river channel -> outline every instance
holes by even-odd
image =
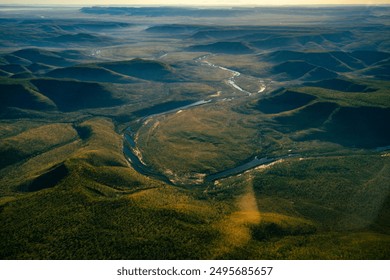
[[[123,152],[127,160],[136,171],[144,175],[152,177],[170,184],[174,184],[168,177],[149,166],[143,161],[140,152],[137,147],[135,139],[135,134],[129,126],[124,132],[123,143]],[[212,182],[219,179],[242,173],[257,166],[268,164],[273,162],[290,156],[291,155],[275,158],[258,158],[257,156],[235,167],[212,174],[207,175],[204,179],[204,183]],[[228,72],[231,77],[224,81],[233,88],[250,96],[252,93],[245,90],[236,84],[235,78],[241,75],[240,72],[210,63],[206,60],[209,55],[205,55],[194,59],[194,61],[202,64],[208,67],[216,68]],[[182,110],[186,110],[196,106],[200,106],[217,100],[209,99],[211,100],[202,100],[181,106],[176,107],[162,112],[152,112],[148,115],[142,116],[138,121],[145,121],[152,117],[174,113]],[[259,79],[260,87],[259,93],[263,92],[266,88],[265,84]]]

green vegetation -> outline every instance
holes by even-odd
[[[29,10],[0,20],[0,259],[390,259],[390,137],[389,46],[383,14],[390,10],[385,7],[363,7],[307,9],[262,9],[201,10],[146,8],[140,9],[99,7],[63,12],[50,11],[50,19],[40,18]],[[213,181],[204,179],[232,169],[242,173]],[[110,15],[110,21],[88,16],[82,13]],[[253,162],[264,162],[257,166],[247,167]]]
[[[265,99],[259,100],[257,108],[264,113],[269,114],[275,114],[280,113],[298,108],[304,106],[316,98],[311,95],[309,95],[297,92],[291,91],[286,91],[281,94]]]

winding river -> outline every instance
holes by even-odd
[[[219,172],[212,174],[207,175],[204,180],[204,182],[211,182],[219,179],[228,177],[242,173],[246,171],[262,165],[266,165],[280,160],[288,158],[297,157],[297,155],[291,154],[287,154],[289,155],[279,157],[269,158],[268,157],[258,158],[258,156],[256,156],[251,160],[247,162],[232,168]]]
[[[221,66],[213,64],[207,60],[206,59],[211,56],[211,54],[207,54],[194,59],[195,62],[199,63],[204,64],[210,67],[219,69],[227,72],[231,74],[231,77],[225,82],[233,88],[250,96],[254,93],[245,90],[238,85],[237,84],[235,79],[241,75],[241,73],[237,71]],[[261,93],[265,91],[266,87],[265,83],[262,80],[258,79],[258,81],[260,85],[259,89],[257,93]]]
[[[152,177],[170,184],[174,183],[167,177],[143,162],[141,154],[136,145],[135,134],[129,126],[124,132],[123,143],[123,152],[127,160],[136,171],[144,175]],[[204,180],[205,183],[212,182],[216,180],[238,174],[258,166],[268,164],[273,162],[290,156],[274,158],[260,158],[256,157],[244,163],[232,168],[216,173],[207,175]],[[211,55],[205,55],[194,59],[197,62],[212,68],[216,68],[228,72],[231,77],[224,81],[233,88],[250,96],[252,93],[242,89],[238,84],[237,86],[235,79],[242,74],[237,71],[213,64],[205,59]],[[200,106],[215,101],[212,99],[208,100],[202,100],[189,104],[183,106],[179,106],[162,112],[154,113],[141,117],[138,121],[145,121],[150,118],[153,117],[177,112],[181,110],[186,110],[196,106]],[[258,93],[265,91],[266,87],[264,83],[259,79],[260,87]]]
[[[123,145],[123,152],[125,157],[134,169],[138,172],[144,175],[153,177],[166,183],[173,184],[167,177],[151,167],[144,163],[141,157],[140,158],[140,153],[136,146],[136,143],[134,139],[135,134],[130,127],[127,127],[124,132]],[[155,113],[145,116],[139,119],[140,120],[145,121],[149,118],[157,116],[162,115],[173,113],[182,110],[188,109],[192,107],[203,105],[211,102],[211,100],[202,100],[186,105],[177,107],[163,112]]]

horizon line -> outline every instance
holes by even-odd
[[[114,7],[135,8],[152,7],[161,8],[165,7],[180,8],[244,8],[270,7],[338,7],[342,6],[347,7],[351,6],[356,7],[367,7],[372,6],[381,7],[390,6],[390,3],[385,3],[375,4],[371,3],[363,4],[342,4],[344,3],[338,4],[277,4],[249,5],[201,5],[185,4],[179,5],[169,4],[159,5],[155,4],[145,5],[131,5],[113,4],[109,5],[99,4],[94,4],[90,5],[86,4],[30,4],[17,3],[13,4],[0,3],[0,7]]]

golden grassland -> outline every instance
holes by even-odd
[[[20,134],[3,139],[1,145],[2,145],[1,150],[14,149],[23,154],[35,154],[50,148],[70,141],[74,139],[77,135],[76,131],[73,129],[71,124],[47,124],[39,127],[30,129],[21,133]]]
[[[303,161],[289,160],[264,169],[254,170],[238,177],[227,178],[205,190],[200,188],[186,189],[169,186],[136,173],[129,168],[121,153],[121,138],[113,129],[112,123],[108,119],[94,118],[79,125],[91,127],[91,136],[64,162],[70,173],[55,187],[35,192],[6,196],[1,199],[0,218],[4,226],[0,232],[2,258],[31,259],[41,258],[62,259],[190,259],[236,258],[327,259],[387,258],[389,238],[383,226],[387,222],[382,220],[376,227],[371,227],[377,217],[388,214],[388,206],[371,199],[372,205],[383,205],[384,209],[377,209],[376,215],[365,215],[372,221],[364,227],[352,230],[342,224],[336,231],[322,226],[342,220],[354,205],[345,205],[343,209],[332,209],[339,207],[352,192],[359,194],[356,203],[369,210],[369,203],[361,204],[374,187],[378,188],[389,181],[386,170],[389,164],[387,157],[374,156],[364,161],[364,157],[331,159],[335,167],[347,168],[352,172],[357,172],[368,163],[377,162],[359,176],[357,181],[350,172],[341,178],[329,176],[329,158]],[[316,175],[320,183],[322,177],[327,178],[328,184],[316,184],[303,178],[297,182],[296,172],[302,176]],[[322,218],[329,213],[321,209],[329,209],[336,221],[328,222]],[[339,185],[352,188],[340,194]],[[378,189],[378,198],[384,196]],[[377,173],[379,167],[382,171]]]
[[[374,93],[365,93],[357,92],[347,93],[339,91],[327,89],[318,88],[310,87],[303,87],[299,89],[302,92],[312,94],[318,97],[322,101],[327,101],[334,102],[343,106],[371,106],[388,107],[388,104],[390,104],[389,87],[389,82],[379,82],[377,83],[367,82],[368,86],[372,83],[373,87],[378,87],[378,90]]]

